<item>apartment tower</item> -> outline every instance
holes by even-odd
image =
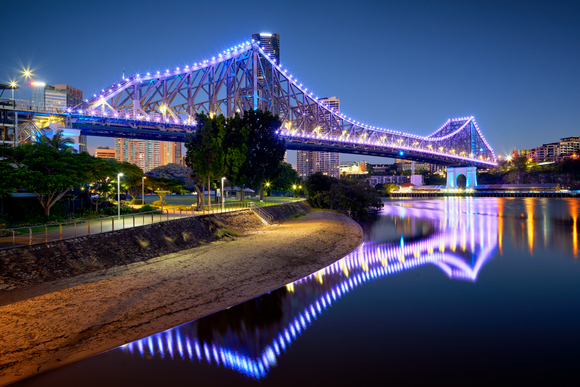
[[[144,140],[121,138],[115,138],[115,158],[119,161],[125,161],[137,165],[145,172],[147,172],[157,167],[171,163],[179,164],[181,157],[181,143],[170,142],[151,140]]]
[[[299,175],[304,178],[317,172],[321,172],[325,175],[331,176],[336,178],[340,178],[340,154],[333,152],[307,151],[297,151],[297,171]],[[333,97],[320,99],[321,102],[334,111],[339,112],[340,110],[340,101],[338,98],[333,96]]]

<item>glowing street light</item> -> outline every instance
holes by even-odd
[[[225,201],[224,190],[224,182],[226,178],[227,177],[222,177],[221,180],[221,192],[222,212],[224,212]]]
[[[13,101],[14,99],[14,90],[18,88],[17,86],[18,86],[16,82],[15,81],[11,81],[10,83],[11,93],[11,97]]]
[[[123,177],[123,173],[118,173],[117,179],[118,187],[117,186],[118,190],[117,194],[118,198],[118,220],[122,219],[120,217],[120,179],[122,175]]]
[[[146,205],[145,204],[144,189],[144,182],[147,177],[145,176],[143,176],[142,179],[142,206]]]

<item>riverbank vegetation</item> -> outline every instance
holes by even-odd
[[[478,173],[478,184],[559,184],[562,188],[571,189],[580,189],[580,159],[576,158],[569,158],[557,163],[541,165],[532,162],[525,157],[519,157],[508,160],[500,161],[497,168],[494,168],[487,171]]]
[[[315,208],[325,208],[347,212],[351,216],[363,217],[371,212],[379,210],[384,206],[377,191],[365,181],[345,178],[337,179],[318,172],[306,178],[305,185],[308,200]]]

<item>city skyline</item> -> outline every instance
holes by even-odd
[[[183,49],[178,39],[167,41],[159,54],[138,39],[129,45],[106,45],[97,51],[95,44],[81,44],[80,37],[68,37],[74,61],[64,55],[54,55],[42,41],[25,39],[37,31],[35,20],[60,12],[71,17],[72,26],[80,26],[83,8],[50,7],[40,3],[26,17],[33,27],[6,44],[0,68],[1,82],[7,82],[16,75],[20,62],[26,65],[30,61],[38,79],[49,84],[65,83],[82,90],[88,97],[121,78],[123,67],[127,75],[179,65],[209,57],[224,48],[248,39],[254,32],[278,33],[284,41],[281,63],[319,96],[340,95],[343,112],[361,122],[422,135],[428,135],[449,118],[473,114],[497,154],[508,155],[514,149],[529,149],[560,138],[578,135],[580,115],[580,81],[574,71],[580,61],[580,53],[576,43],[580,37],[580,28],[576,22],[580,6],[563,2],[553,2],[546,6],[539,2],[513,2],[507,5],[497,1],[467,5],[460,2],[431,3],[427,0],[402,4],[389,3],[379,6],[344,6],[328,8],[321,4],[310,6],[306,14],[274,4],[270,12],[285,12],[285,19],[264,18],[262,13],[240,10],[251,21],[241,28],[235,23],[228,24],[234,17],[224,13],[224,27]],[[304,40],[305,34],[286,19],[301,18],[311,22],[327,11],[332,17],[316,20],[317,29],[329,29],[333,19],[347,18],[356,26],[348,31],[334,30],[332,39]],[[135,34],[108,16],[106,1],[101,9],[95,9],[95,19],[103,21],[101,26],[93,25],[81,34],[83,41],[91,41],[97,32],[109,38],[122,33]],[[112,145],[112,139],[90,137],[88,142],[91,149],[99,145]],[[144,3],[133,12],[145,16],[154,3]],[[188,34],[202,34],[208,22],[202,20]],[[28,88],[21,83],[16,98],[27,99]],[[115,13],[133,11],[132,5],[115,6]],[[345,161],[357,160],[359,155],[342,155]],[[367,157],[369,162],[385,162],[385,159]],[[295,163],[295,152],[289,152],[289,162]],[[178,1],[168,3],[166,7],[183,5]],[[7,4],[8,11],[18,9],[17,5]],[[7,27],[17,27],[10,19]],[[57,32],[66,27],[55,26]]]

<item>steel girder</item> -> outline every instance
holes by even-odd
[[[147,126],[170,131],[166,126],[180,127],[178,131],[195,132],[195,115],[202,112],[230,116],[248,109],[268,110],[280,116],[283,125],[278,134],[287,140],[289,148],[300,149],[326,148],[345,153],[371,153],[443,164],[470,164],[484,167],[496,165],[495,154],[481,133],[473,117],[466,117],[448,120],[442,127],[429,136],[422,136],[370,126],[351,119],[326,105],[263,51],[257,42],[249,42],[224,52],[209,60],[174,70],[143,75],[139,74],[111,87],[88,103],[88,110],[79,113],[101,120],[100,126],[105,127],[112,121],[124,121],[135,129],[135,136],[139,136],[139,128]],[[82,134],[88,134],[86,127]]]

